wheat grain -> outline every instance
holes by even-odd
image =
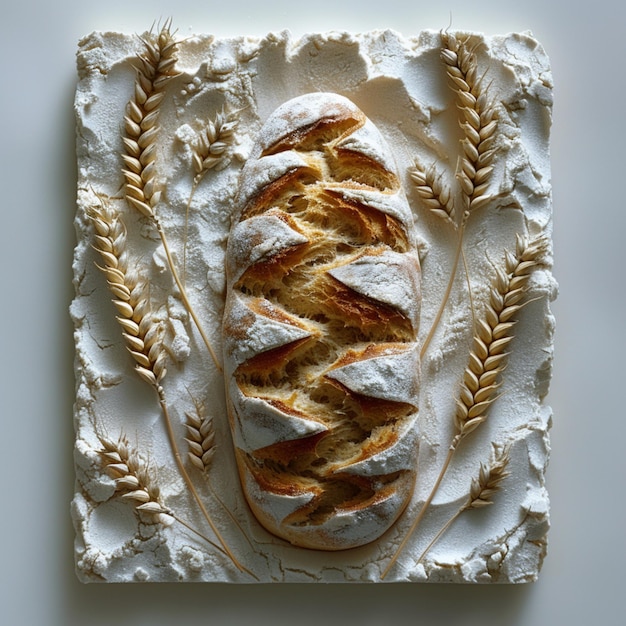
[[[113,302],[118,312],[117,319],[122,329],[122,334],[128,350],[135,361],[135,368],[140,377],[158,390],[166,372],[166,354],[162,341],[162,330],[160,324],[156,322],[152,313],[148,295],[149,287],[148,281],[137,273],[129,270],[126,234],[126,229],[119,215],[102,200],[100,207],[92,207],[87,211],[95,230],[93,247],[101,254],[103,265],[97,265],[105,274],[109,288],[113,296]]]
[[[487,193],[493,169],[494,156],[496,151],[494,146],[498,122],[497,111],[491,103],[478,75],[478,64],[474,48],[470,44],[470,36],[459,40],[452,34],[442,33],[442,47],[441,57],[445,65],[453,89],[457,98],[457,105],[461,114],[459,121],[464,136],[461,142],[463,154],[457,176],[461,189],[464,206],[464,220],[470,212],[487,204],[491,198]]]

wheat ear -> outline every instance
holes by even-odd
[[[227,113],[222,109],[213,120],[208,120],[198,132],[191,144],[192,163],[195,174],[185,213],[183,259],[182,277],[185,283],[188,228],[189,215],[191,204],[197,188],[205,175],[212,169],[225,166],[228,162],[227,150],[232,145],[239,122],[237,115],[238,111]]]
[[[106,276],[107,282],[113,297],[113,302],[118,312],[117,319],[122,329],[122,334],[127,347],[135,362],[135,368],[139,376],[158,391],[166,372],[166,355],[162,342],[162,328],[153,318],[148,295],[149,287],[147,280],[135,272],[129,271],[125,227],[119,215],[101,200],[101,207],[91,207],[88,213],[95,230],[93,247],[100,253],[104,264],[98,266]]]
[[[152,221],[157,230],[165,252],[170,271],[179,291],[182,302],[193,320],[217,368],[221,373],[222,367],[200,322],[187,296],[185,288],[178,274],[163,227],[155,210],[161,195],[161,185],[157,177],[156,159],[157,155],[157,140],[160,130],[158,119],[167,84],[178,73],[175,67],[177,59],[177,45],[168,22],[157,35],[149,35],[142,39],[145,49],[136,68],[136,78],[133,98],[128,103],[124,120],[124,130],[123,143],[126,151],[122,156],[125,166],[122,171],[126,182],[124,194],[130,205]]]
[[[544,261],[549,246],[545,237],[529,242],[518,235],[515,253],[505,252],[504,269],[498,269],[490,290],[490,297],[482,318],[476,322],[469,362],[464,374],[456,410],[455,419],[456,435],[453,442],[454,448],[471,432],[486,420],[488,410],[497,397],[508,354],[507,350],[513,338],[513,330],[516,315],[527,301],[526,295],[530,276]]]
[[[498,125],[497,111],[490,101],[482,80],[478,75],[478,63],[475,52],[475,47],[470,46],[470,38],[457,39],[454,35],[445,32],[441,34],[442,40],[441,58],[445,66],[451,87],[456,97],[459,111],[459,124],[464,136],[460,142],[462,154],[460,158],[456,177],[459,183],[462,206],[461,212],[455,206],[449,216],[460,216],[460,223],[457,233],[457,244],[449,279],[444,295],[421,349],[421,357],[424,357],[438,327],[452,290],[462,253],[465,226],[472,212],[486,205],[493,198],[487,192],[490,184],[495,154],[495,142]]]
[[[424,559],[426,555],[461,514],[468,510],[482,508],[492,504],[494,495],[499,491],[501,483],[509,474],[507,470],[509,459],[509,446],[498,446],[493,443],[493,457],[489,465],[481,464],[478,477],[472,479],[469,496],[467,500],[443,526],[423,551],[415,563],[416,566]]]
[[[186,412],[185,415],[187,419],[186,426],[188,436],[186,439],[189,447],[188,458],[192,465],[202,472],[207,472],[211,465],[216,448],[215,443],[215,432],[212,418],[206,415],[204,404],[194,400],[195,408],[195,413]]]
[[[99,452],[105,470],[110,477],[114,479],[116,491],[122,499],[133,502],[137,511],[155,521],[167,526],[173,519],[204,540],[214,548],[225,554],[224,550],[181,518],[162,502],[158,485],[154,475],[154,470],[129,443],[126,435],[121,435],[116,442],[102,435],[97,435],[101,445]]]
[[[195,408],[195,413],[185,412],[187,420],[185,425],[188,433],[187,441],[189,448],[187,457],[190,463],[208,478],[208,474],[211,467],[216,449],[213,419],[207,415],[204,404],[192,397]],[[207,485],[215,498],[224,509],[234,523],[239,529],[249,544],[253,548],[252,544],[241,524],[215,491],[207,479]]]
[[[116,490],[123,499],[134,502],[138,511],[154,517],[156,521],[167,523],[165,516],[170,515],[170,511],[163,503],[160,497],[160,491],[149,466],[129,444],[128,440],[123,434],[116,442],[103,436],[98,436],[102,448],[99,452],[105,469],[108,475],[115,480]]]
[[[139,56],[133,98],[128,102],[124,119],[125,134],[123,141],[126,153],[122,155],[126,167],[123,172],[126,181],[125,195],[130,204],[147,217],[155,218],[154,209],[160,198],[161,189],[157,178],[156,165],[157,149],[156,140],[160,130],[158,123],[160,107],[165,95],[165,88],[170,80],[179,74],[175,68],[177,57],[177,46],[168,22],[157,35],[150,34],[142,39],[144,46],[144,53]]]
[[[419,160],[415,160],[413,167],[409,169],[409,176],[417,192],[425,206],[435,215],[443,219],[455,227],[456,227],[455,217],[455,210],[452,193],[449,187],[442,182],[442,174],[437,172],[434,163],[426,169]]]
[[[461,189],[464,206],[464,221],[468,213],[484,205],[491,199],[487,192],[492,172],[495,152],[494,143],[498,124],[496,110],[489,101],[487,93],[482,84],[482,79],[478,75],[478,64],[474,47],[470,45],[470,38],[457,39],[454,35],[443,32],[442,37],[443,47],[441,57],[445,65],[455,95],[460,113],[459,123],[464,135],[461,144],[463,155],[460,160],[457,176]]]
[[[426,512],[438,490],[459,445],[465,438],[487,419],[488,410],[497,398],[507,358],[507,348],[512,340],[516,315],[527,302],[527,289],[531,274],[544,263],[548,248],[547,239],[540,237],[530,242],[518,235],[515,253],[505,252],[504,268],[497,270],[491,286],[489,301],[481,317],[476,323],[468,365],[464,372],[454,418],[455,432],[442,467],[429,495],[383,574],[383,579],[394,564]]]
[[[195,173],[193,185],[197,185],[208,171],[217,167],[227,164],[227,149],[232,145],[239,122],[237,115],[238,111],[227,113],[223,109],[215,115],[213,120],[208,120],[197,134],[191,145],[192,153],[192,162]]]

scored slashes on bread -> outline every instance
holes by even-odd
[[[417,418],[419,367],[417,339],[420,299],[420,269],[412,232],[412,214],[400,186],[390,152],[377,129],[353,103],[337,94],[319,93],[298,97],[280,106],[264,124],[251,156],[243,169],[235,215],[227,251],[227,296],[224,320],[225,362],[228,405],[237,462],[246,499],[259,522],[272,533],[296,545],[314,549],[333,550],[352,548],[375,540],[396,521],[411,497],[417,465]]]

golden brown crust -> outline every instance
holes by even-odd
[[[264,528],[296,545],[316,549],[337,550],[359,546],[377,538],[397,519],[410,498],[416,470],[419,361],[416,341],[419,318],[419,265],[413,241],[411,215],[385,144],[372,123],[348,100],[334,94],[310,94],[284,104],[268,119],[242,175],[237,213],[227,252],[228,286],[224,330],[229,407],[240,477],[251,509]]]

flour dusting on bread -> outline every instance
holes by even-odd
[[[419,384],[419,352],[417,344],[420,301],[420,269],[413,236],[412,215],[398,179],[390,152],[377,129],[352,102],[334,93],[304,94],[280,106],[266,122],[242,174],[238,202],[227,250],[227,299],[224,319],[225,365],[230,418],[237,461],[246,498],[257,519],[267,530],[298,546],[329,550],[347,549],[374,541],[394,523],[411,498],[417,463],[417,415]]]

